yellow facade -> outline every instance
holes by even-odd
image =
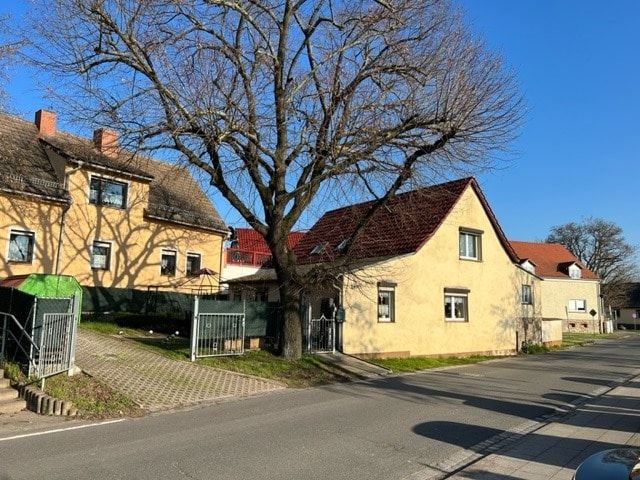
[[[579,330],[598,331],[601,317],[599,296],[600,292],[599,282],[595,280],[580,280],[545,278],[542,284],[542,293],[543,297],[542,314],[543,318],[554,318],[563,320],[565,330]],[[584,311],[579,311],[571,308],[572,300],[583,300],[587,303]],[[592,316],[589,312],[595,309],[596,315]]]
[[[188,281],[185,270],[187,253],[201,254],[201,267],[207,267],[217,272],[221,271],[223,233],[164,221],[156,221],[143,217],[149,196],[149,182],[128,177],[94,172],[86,168],[72,170],[68,167],[68,190],[72,201],[65,218],[57,273],[74,276],[82,285],[145,289],[149,286],[185,291],[194,288],[193,282]],[[4,252],[1,276],[6,276],[32,272],[55,273],[58,242],[64,205],[60,203],[47,202],[39,198],[3,195],[0,199],[0,251]],[[127,204],[125,209],[89,203],[89,185],[91,174],[127,183]],[[33,261],[29,263],[7,263],[9,231],[17,227],[34,232],[35,242]],[[111,243],[111,254],[108,270],[91,269],[90,260],[93,240]],[[177,251],[176,276],[162,276],[160,270],[161,252],[165,248]]]
[[[346,317],[342,327],[343,351],[350,354],[365,356],[395,356],[473,354],[502,354],[513,353],[521,342],[533,334],[532,329],[539,328],[540,310],[541,280],[515,265],[505,250],[487,214],[473,189],[468,186],[451,212],[429,240],[416,253],[377,263],[361,269],[345,277],[342,294]],[[468,290],[467,299],[468,313],[466,322],[445,320],[444,307],[445,289]],[[393,322],[378,322],[378,285],[380,281],[395,285],[395,318]],[[481,231],[481,260],[464,260],[459,257],[459,237],[461,228]],[[533,305],[521,304],[522,284],[532,285]]]

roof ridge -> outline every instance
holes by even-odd
[[[469,184],[476,179],[472,176],[469,176],[458,179],[431,185],[422,186],[409,190],[397,193],[389,199],[389,201],[414,193],[427,190],[438,187],[443,187],[449,185],[461,183],[465,183]],[[380,199],[374,199],[368,200],[362,202],[354,203],[333,209],[325,211],[323,215],[340,211],[351,208],[364,206],[375,202]]]

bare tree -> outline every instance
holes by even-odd
[[[328,193],[337,189],[349,192],[347,200],[366,197],[375,199],[350,242],[379,208],[410,182],[427,183],[445,171],[491,166],[495,152],[508,144],[521,117],[521,102],[512,74],[503,67],[500,59],[469,33],[459,12],[447,0],[295,0],[55,0],[34,9],[28,37],[36,38],[30,58],[56,75],[73,94],[69,110],[88,119],[115,127],[138,149],[177,151],[179,158],[206,173],[211,184],[269,244],[279,284],[283,315],[283,356],[294,359],[301,355],[301,328],[296,290],[305,281],[297,269],[294,254],[287,249],[286,237],[303,213]]]
[[[552,227],[546,242],[553,242],[562,244],[570,251],[588,268],[596,273],[600,278],[605,286],[603,290],[607,304],[615,303],[615,298],[623,293],[621,289],[624,284],[638,278],[638,268],[636,256],[637,246],[631,244],[626,241],[622,228],[614,222],[599,218],[588,218],[579,223],[573,222]]]

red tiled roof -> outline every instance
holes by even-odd
[[[15,288],[19,287],[22,283],[29,275],[30,274],[25,274],[23,275],[19,275],[11,276],[7,277],[0,282],[0,286],[3,287],[8,287]]]
[[[535,263],[535,274],[543,277],[570,278],[567,269],[570,264],[575,263],[582,268],[582,279],[598,279],[597,275],[593,272],[585,267],[573,254],[562,245],[557,243],[510,241],[511,245],[518,256],[521,260],[529,259]]]
[[[389,200],[386,206],[379,209],[359,235],[349,254],[350,259],[367,259],[401,255],[416,252],[437,230],[468,186],[474,189],[492,223],[501,242],[513,261],[517,259],[477,183],[473,177],[458,180],[402,193]],[[294,250],[299,263],[316,263],[334,259],[340,254],[335,249],[342,241],[351,237],[359,221],[374,202],[366,202],[341,208],[325,213],[296,246]],[[310,253],[316,246],[324,244],[323,253],[316,255]]]
[[[237,244],[234,245],[233,248],[244,251],[249,251],[257,253],[271,254],[270,250],[262,235],[253,229],[249,228],[236,228],[234,229],[236,236]],[[304,232],[292,232],[288,234],[287,240],[288,248],[293,249],[300,239],[304,236]]]

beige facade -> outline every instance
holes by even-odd
[[[454,208],[434,234],[416,253],[379,262],[355,272],[345,277],[342,301],[347,315],[342,327],[343,351],[350,354],[365,356],[393,356],[475,354],[506,354],[515,352],[519,344],[533,333],[533,326],[540,317],[540,280],[514,264],[501,243],[490,219],[473,189],[468,186]],[[461,228],[481,232],[481,260],[466,260],[459,257],[459,237]],[[445,319],[445,294],[450,291],[466,292],[468,314],[464,321]],[[393,321],[378,321],[378,293],[379,283],[393,286],[395,300]],[[531,285],[533,305],[523,305],[521,301],[522,285]]]
[[[74,276],[82,285],[145,289],[150,286],[187,291],[195,286],[186,276],[186,257],[188,253],[200,255],[201,266],[221,271],[223,233],[170,222],[150,219],[144,216],[149,197],[149,182],[122,175],[103,173],[86,168],[74,169],[67,167],[70,206],[61,202],[49,201],[34,196],[4,195],[0,198],[0,248],[2,253],[1,277],[34,272],[43,273],[58,273]],[[121,208],[92,204],[89,200],[89,186],[92,175],[115,180],[127,184],[126,207]],[[9,237],[12,230],[31,232],[35,238],[32,262],[8,262]],[[109,269],[96,269],[91,266],[91,253],[94,240],[110,244]],[[170,277],[161,275],[160,262],[163,248],[176,253],[176,273]],[[62,214],[67,209],[62,236],[60,236]],[[61,247],[58,255],[59,242]]]
[[[545,278],[542,282],[542,318],[559,319],[563,321],[565,331],[585,331],[598,332],[601,319],[600,292],[600,286],[599,281],[582,279],[578,280],[566,279]],[[595,311],[595,315],[591,315],[590,311]]]

